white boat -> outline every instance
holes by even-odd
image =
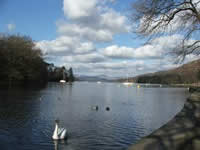
[[[65,83],[67,81],[63,80],[58,81],[61,83]]]
[[[124,82],[121,84],[128,86],[134,85],[133,84],[133,82]]]
[[[62,79],[58,82],[63,83],[65,83],[66,82],[65,77],[65,73],[63,69],[63,79]]]
[[[123,82],[122,84],[126,86],[132,86],[133,84],[133,82],[129,82],[128,75],[127,73],[127,81]]]
[[[98,81],[97,84],[101,84],[101,81]]]

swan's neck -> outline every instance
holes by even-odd
[[[58,139],[59,138],[58,135],[58,124],[56,122],[55,127],[53,135],[53,139]]]

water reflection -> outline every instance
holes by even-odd
[[[59,140],[55,140],[53,141],[54,145],[54,149],[57,150],[72,150],[72,148],[69,148],[71,147],[67,144],[67,140],[61,140],[57,141]]]
[[[155,129],[159,127],[176,114],[181,108],[187,95],[186,90],[178,88],[137,88],[133,87],[127,88],[114,83],[105,83],[101,84],[80,82],[72,84],[49,83],[46,88],[38,89],[22,89],[0,90],[0,149],[13,149],[17,150],[30,149],[36,149],[51,150],[55,149],[64,150],[70,150],[74,149],[79,150],[96,150],[103,149],[107,150],[114,149],[125,149],[131,144],[143,136],[147,135]],[[69,136],[67,141],[52,141],[52,136],[54,128],[54,120],[58,118],[62,121],[62,125],[68,130]],[[98,111],[91,110],[91,106],[98,106]],[[110,107],[110,111],[106,111],[106,107]]]

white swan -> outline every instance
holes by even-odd
[[[54,140],[58,140],[65,139],[67,136],[67,130],[64,128],[60,128],[58,127],[59,121],[60,120],[55,120],[55,127],[54,132],[52,137]]]

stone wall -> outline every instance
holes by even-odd
[[[148,136],[143,138],[137,143],[130,147],[128,150],[200,150],[200,88],[190,88],[190,93],[191,93],[185,104],[183,108],[173,119],[163,126]]]

